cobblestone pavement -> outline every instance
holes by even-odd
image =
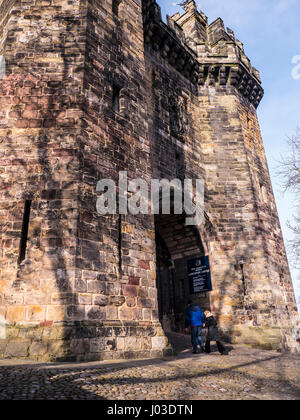
[[[180,343],[177,356],[160,359],[127,361],[98,362],[75,364],[39,364],[32,362],[16,360],[6,360],[0,361],[0,399],[98,399],[121,400],[193,400],[214,399],[218,400],[229,399],[233,400],[242,399],[262,399],[273,400],[277,399],[300,400],[300,356],[282,354],[271,351],[263,351],[241,346],[234,346],[228,356],[221,356],[216,352],[209,354],[193,355],[187,346]]]

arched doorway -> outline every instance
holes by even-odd
[[[155,221],[156,243],[156,262],[158,299],[159,317],[165,331],[183,332],[185,324],[185,313],[188,301],[191,299],[200,306],[203,310],[209,308],[209,293],[192,293],[189,280],[188,271],[188,265],[192,259],[205,257],[203,245],[200,236],[196,227],[192,226],[185,226],[185,216],[172,214],[170,215],[155,215]]]

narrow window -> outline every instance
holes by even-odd
[[[21,236],[19,262],[20,263],[25,259],[26,253],[26,249],[28,236],[28,232],[30,215],[31,204],[31,200],[26,200],[25,202],[23,220]]]
[[[113,85],[113,91],[112,106],[114,111],[118,113],[120,112],[120,92],[121,88],[119,86],[115,85]]]
[[[112,11],[114,15],[118,16],[119,12],[119,10],[120,0],[112,0]]]

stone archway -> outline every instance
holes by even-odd
[[[210,307],[209,294],[205,293],[191,294],[189,282],[187,265],[190,260],[195,257],[202,257],[206,254],[198,231],[196,227],[185,225],[185,217],[182,215],[171,215],[159,215],[155,216],[156,247],[156,261],[158,300],[159,317],[165,331],[183,332],[184,328],[186,307],[189,299],[193,299],[203,310]]]

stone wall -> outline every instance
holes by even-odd
[[[16,356],[50,359],[61,356],[80,358],[110,357],[133,350],[142,356],[170,351],[158,321],[155,263],[154,227],[151,217],[99,216],[96,211],[96,184],[99,179],[109,177],[117,181],[119,170],[127,170],[129,179],[141,176],[150,178],[149,149],[144,80],[142,15],[140,6],[130,0],[120,6],[118,16],[113,14],[111,2],[75,2],[71,5],[67,2],[41,4],[35,1],[17,4],[7,20],[7,36],[3,49],[7,64],[8,75],[0,84],[2,110],[1,121],[1,275],[1,313],[7,322],[7,338],[1,344],[1,356],[12,357],[15,342]],[[25,260],[20,261],[20,250],[25,202],[31,201],[30,216]],[[120,88],[120,110],[116,113],[112,108],[112,93],[114,85]],[[83,321],[88,325],[81,337],[77,330]],[[95,353],[96,341],[102,350]],[[114,337],[103,342],[102,336]],[[59,342],[54,338],[58,330]],[[90,329],[89,324],[98,326]]]
[[[7,77],[0,81],[1,123],[1,269],[0,277],[1,291],[1,310],[5,315],[7,326],[7,339],[3,345],[3,354],[8,355],[11,340],[16,337],[19,324],[26,323],[30,329],[33,324],[33,331],[42,331],[45,324],[49,326],[72,318],[71,305],[75,298],[74,289],[76,244],[78,209],[78,152],[77,139],[81,129],[80,125],[82,94],[81,81],[83,77],[84,45],[81,38],[85,32],[83,24],[84,10],[79,2],[74,2],[72,6],[66,2],[49,2],[21,1],[16,3],[6,19],[6,35],[2,45],[7,67]],[[26,252],[26,258],[20,261],[20,245],[24,222],[24,210],[26,201],[31,203]],[[38,332],[35,338],[39,343],[42,335]],[[18,340],[23,337],[21,331]],[[14,331],[11,338],[10,330]]]
[[[159,320],[156,274],[156,253],[155,230],[166,236],[170,253],[176,259],[200,252],[210,256],[214,291],[204,300],[216,314],[225,336],[232,341],[241,341],[270,348],[297,347],[297,311],[270,180],[255,110],[263,94],[259,74],[245,54],[242,45],[220,19],[208,25],[205,15],[197,11],[193,0],[186,5],[186,14],[169,17],[167,26],[161,21],[160,10],[155,1],[123,0],[117,10],[113,10],[111,0],[21,1],[2,1],[0,12],[2,26],[0,52],[6,58],[7,76],[0,81],[0,227],[1,231],[0,314],[6,321],[6,339],[0,340],[0,355],[6,357],[31,357],[42,360],[69,359],[75,360],[162,355],[170,351]],[[153,178],[205,179],[205,222],[191,234],[180,224],[174,223],[175,235],[169,230],[164,233],[163,223],[168,223],[152,216],[115,215],[101,216],[96,212],[96,183],[103,178],[113,179],[118,184],[119,171],[127,171],[128,180],[140,177],[149,182]],[[292,336],[284,328],[293,330]]]
[[[148,102],[148,108],[151,115],[150,134],[153,144],[153,171],[159,178],[188,177],[205,179],[205,224],[198,228],[205,251],[210,258],[214,291],[210,295],[210,308],[217,316],[225,338],[233,342],[244,342],[269,348],[280,348],[288,339],[290,348],[299,348],[295,331],[291,335],[291,329],[299,319],[268,169],[255,108],[259,102],[263,92],[260,83],[260,75],[246,56],[243,47],[229,28],[226,32],[222,19],[218,19],[209,25],[204,14],[197,11],[194,2],[186,4],[186,13],[168,18],[169,28],[165,28],[159,18],[159,10],[149,8],[151,17],[145,24],[146,64],[149,69],[147,83],[152,92]],[[200,67],[193,67],[191,77],[182,77],[182,66],[186,69],[187,51],[192,62],[197,55]],[[173,94],[177,99],[177,118],[175,122],[183,132],[173,132],[174,116]],[[172,35],[178,36],[179,46],[175,44]],[[192,82],[196,72],[197,86]],[[183,50],[183,44],[191,48]]]
[[[202,144],[204,149],[208,191],[207,210],[212,224],[209,239],[209,246],[215,289],[211,294],[212,310],[219,314],[219,323],[230,337],[235,341],[241,336],[241,341],[263,343],[267,347],[275,344],[280,347],[281,333],[278,327],[291,327],[298,319],[294,295],[290,295],[290,299],[283,308],[286,297],[285,286],[288,290],[291,286],[287,262],[282,266],[282,261],[286,261],[282,237],[265,158],[261,148],[261,142],[255,110],[250,108],[243,98],[231,90],[208,88],[205,95],[205,88],[200,94],[205,102],[206,114],[204,122],[200,117],[199,121],[208,123],[202,133]],[[248,117],[247,123],[256,127],[256,132],[245,131],[243,116],[246,108]],[[269,210],[262,202],[262,184],[268,196]],[[280,268],[274,263],[273,256],[281,253],[281,262]],[[277,281],[280,270],[285,270],[285,278],[280,285]],[[255,146],[247,144],[250,134]],[[265,229],[264,223],[272,223],[272,228]],[[253,180],[253,170],[258,178]],[[270,337],[270,328],[274,330]],[[259,338],[260,333],[264,339]],[[275,242],[272,235],[276,237]]]

